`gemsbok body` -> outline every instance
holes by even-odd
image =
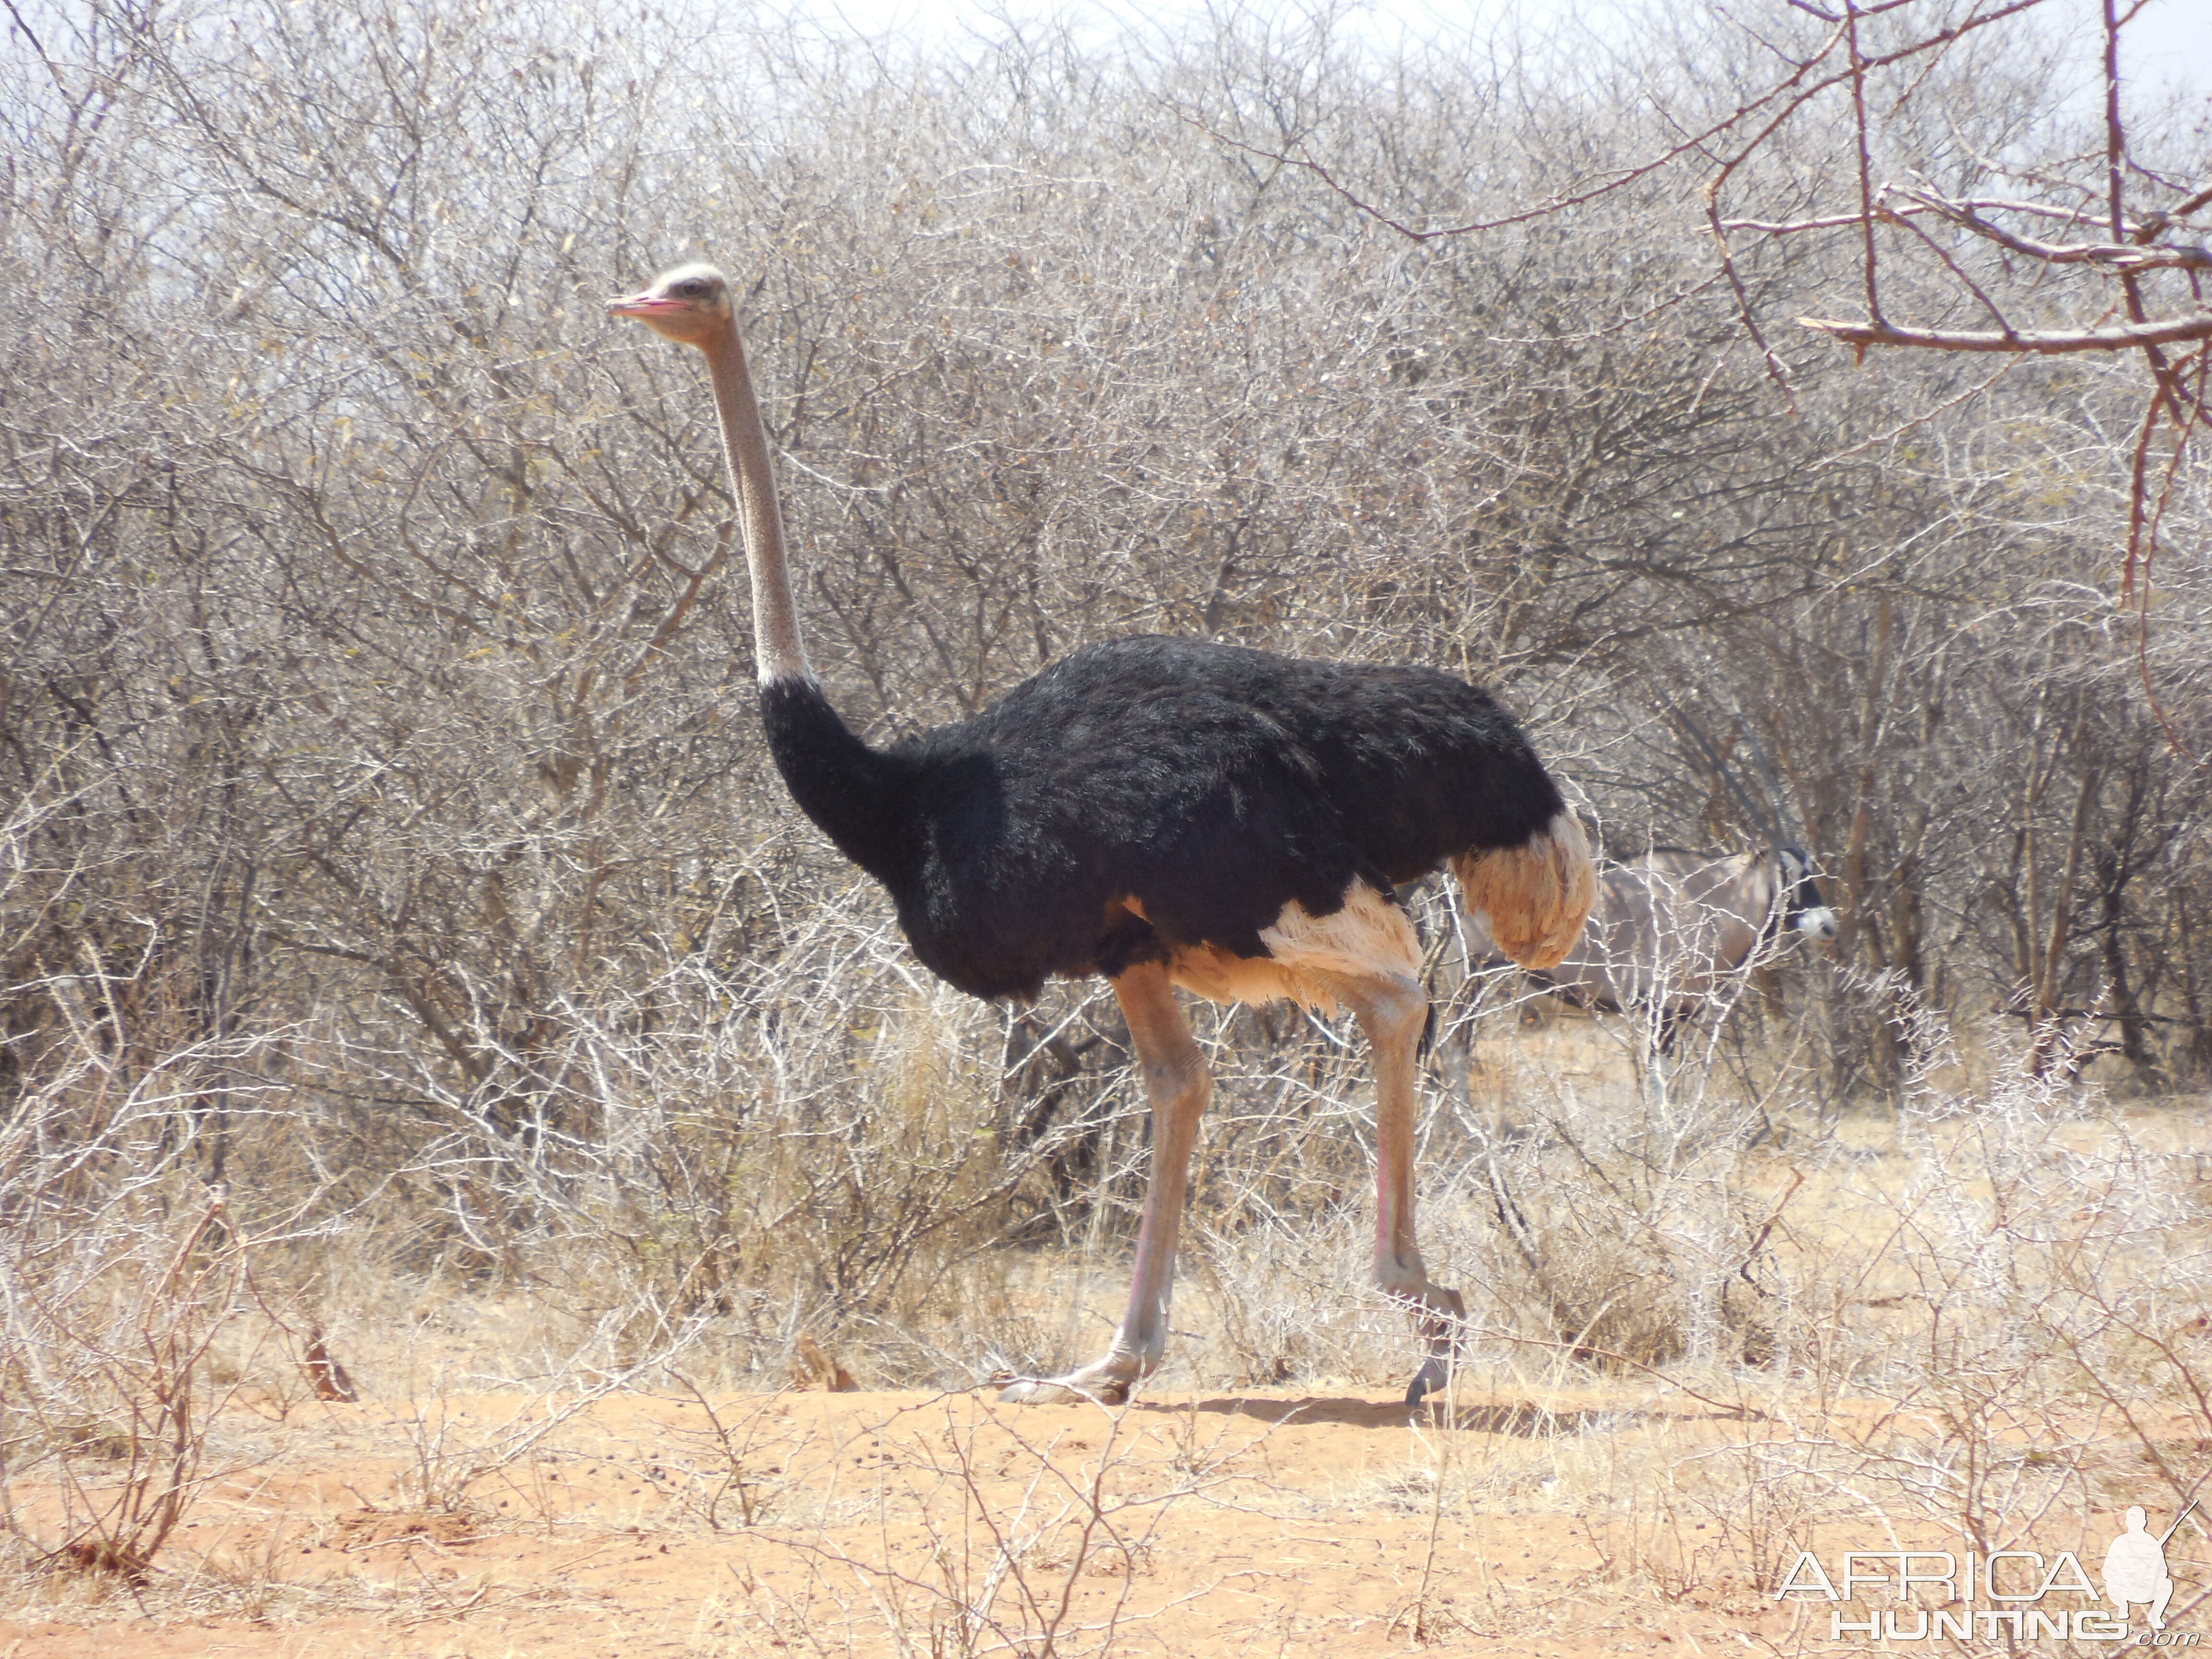
[[[1552,994],[1577,1006],[1601,1012],[1644,1013],[1654,1021],[1659,1053],[1668,1053],[1680,1030],[1711,1005],[1731,979],[1771,960],[1791,943],[1833,940],[1839,932],[1836,914],[1825,901],[1806,854],[1792,847],[1723,856],[1676,848],[1655,848],[1632,860],[1601,866],[1596,903],[1579,942],[1556,967],[1528,976]]]

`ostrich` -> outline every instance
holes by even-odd
[[[1127,1310],[1108,1354],[1068,1375],[1011,1384],[1003,1400],[1120,1401],[1164,1357],[1174,1260],[1194,1142],[1212,1080],[1170,988],[1215,1001],[1288,1000],[1330,1012],[1348,1006],[1371,1042],[1377,1077],[1378,1195],[1373,1278],[1418,1318],[1427,1347],[1407,1401],[1443,1385],[1464,1304],[1430,1279],[1415,1241],[1413,1165],[1418,1048],[1428,1013],[1415,933],[1393,888],[1447,863],[1506,955],[1531,969],[1556,964],[1573,945],[1595,898],[1595,871],[1582,827],[1511,718],[1483,690],[1428,668],[1320,663],[1206,641],[1138,636],[1084,647],[1014,688],[976,717],[878,750],[851,732],[822,693],[801,644],[767,441],[723,273],[689,264],[607,307],[706,356],[750,567],[762,714],[768,744],[795,802],[840,850],[886,888],[915,955],[939,976],[979,999],[1034,999],[1048,977],[1105,976],[1125,1017],[1153,1115],[1152,1166]]]

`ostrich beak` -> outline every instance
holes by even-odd
[[[610,315],[647,319],[690,308],[684,301],[655,295],[647,291],[630,295],[610,298],[605,303]]]

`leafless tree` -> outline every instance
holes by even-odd
[[[2021,7],[1776,11],[1763,38],[1703,13],[1571,51],[1504,34],[1376,52],[1331,21],[1236,15],[1119,42],[1006,22],[928,46],[841,44],[770,18],[706,39],[527,0],[490,15],[439,0],[61,0],[10,9],[0,64],[0,1091],[88,1146],[149,1077],[166,1166],[230,1181],[235,1207],[277,1176],[392,1217],[418,1256],[507,1274],[586,1234],[682,1306],[738,1308],[765,1345],[811,1297],[886,1319],[988,1243],[1121,1215],[1139,1107],[1111,1012],[1070,997],[959,1022],[905,981],[883,916],[781,805],[754,734],[742,586],[728,580],[732,506],[686,366],[606,328],[598,302],[628,278],[696,252],[740,274],[821,672],[875,737],[956,715],[1088,639],[1148,629],[1451,668],[1501,685],[1604,822],[1629,837],[1712,846],[1770,837],[1696,758],[1671,706],[1802,826],[1846,915],[1845,977],[1799,969],[1784,994],[1832,1020],[1838,1097],[1904,1075],[1907,1004],[1998,1022],[2039,1065],[2105,1041],[2148,1084],[2212,1066],[2212,912],[2197,763],[2212,645],[2198,421],[2205,337],[2139,337],[2197,314],[2202,142],[2128,101],[2043,102]],[[1304,1021],[1247,1014],[1216,1147],[1257,1203],[1321,1202],[1343,1174],[1279,1115],[1328,1113],[1335,1050]],[[1793,319],[1852,306],[1899,337],[1872,374]],[[798,1218],[806,1265],[777,1279],[754,1244],[756,1212]],[[995,1139],[950,1133],[890,1078],[933,1078]],[[1948,349],[1956,334],[2087,338],[2087,351]]]

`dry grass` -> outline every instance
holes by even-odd
[[[28,1103],[6,1141],[5,1519],[14,1615],[61,1628],[218,1616],[341,1636],[349,1619],[507,1622],[545,1651],[604,1615],[659,1619],[674,1652],[1180,1652],[1221,1631],[1300,1652],[1357,1638],[1575,1654],[1720,1632],[1816,1652],[1826,1626],[1770,1591],[1800,1548],[2100,1549],[2128,1503],[2171,1515],[2197,1494],[2212,1434],[2204,1132],[2197,1102],[2133,1103],[2027,1079],[1994,1042],[1966,1062],[1942,1044],[1900,1103],[1833,1113],[1804,1091],[1806,1030],[1775,1022],[1755,1048],[1657,1063],[1607,1024],[1480,1013],[1449,1028],[1425,1133],[1423,1232],[1440,1278],[1470,1290],[1465,1360],[1446,1406],[1413,1422],[1395,1401],[1413,1347],[1402,1314],[1363,1288],[1369,1210],[1363,1055],[1328,1032],[1205,1017],[1223,1084],[1201,1156],[1172,1357],[1149,1397],[1121,1413],[1003,1413],[961,1391],[1002,1364],[1034,1369],[1094,1352],[1116,1315],[1145,1143],[1130,1079],[1110,1066],[1026,1145],[1011,1136],[1027,1099],[983,1062],[994,1015],[884,982],[762,1062],[770,1034],[723,1026],[690,1056],[580,1024],[599,1139],[563,1166],[463,1135],[363,1198],[297,1188],[288,1208],[193,1199],[180,1057],[88,1118],[81,1091]],[[311,1168],[319,1121],[301,1092],[270,1088],[265,1168]],[[843,1369],[863,1385],[952,1383],[953,1393],[890,1396],[791,1390]],[[307,1345],[316,1332],[362,1400],[319,1398]],[[650,1593],[591,1565],[662,1557],[683,1566]],[[2208,1577],[2187,1528],[2172,1552],[2190,1596]],[[394,1199],[411,1183],[454,1206],[428,1220]],[[1040,1014],[1074,1031],[1092,1012],[1074,999]]]

